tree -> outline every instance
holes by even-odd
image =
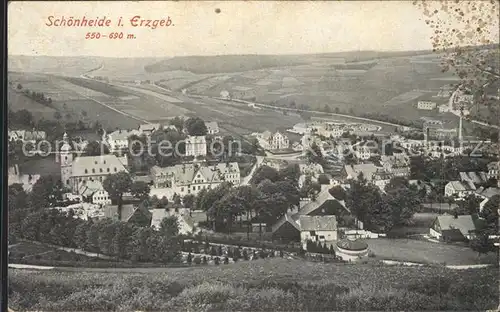
[[[59,121],[62,117],[61,113],[59,111],[55,111],[57,112],[54,112],[54,118]]]
[[[494,195],[484,204],[483,208],[479,214],[480,217],[484,219],[486,224],[483,230],[486,234],[493,235],[498,234],[498,210],[500,206],[500,195]]]
[[[313,142],[310,147],[306,152],[306,157],[309,163],[325,164],[324,163],[324,159],[322,154],[321,149],[316,143],[317,142]]]
[[[17,85],[17,90],[21,90],[23,87],[19,82]]]
[[[184,125],[189,135],[194,136],[204,136],[206,135],[208,131],[204,121],[201,118],[197,117],[191,117],[186,120]]]
[[[124,193],[129,191],[132,184],[131,176],[126,172],[119,172],[114,174],[109,175],[103,182],[103,187],[108,193],[113,202],[114,200],[118,206],[118,219],[121,220],[121,210],[123,202],[122,199]]]
[[[264,180],[270,180],[271,182],[275,182],[279,180],[280,176],[279,172],[275,169],[271,167],[264,165],[255,170],[253,177],[252,177],[250,182],[254,185],[258,185],[259,184]]]
[[[28,200],[30,207],[36,210],[50,207],[55,205],[58,201],[62,200],[62,195],[65,191],[60,180],[58,180],[52,176],[41,176],[36,182],[33,186],[31,191],[28,196]]]
[[[345,190],[340,186],[333,186],[329,191],[330,194],[336,199],[340,201],[342,201],[346,200],[347,194]]]
[[[192,194],[187,194],[183,197],[182,202],[185,208],[194,208],[195,196]]]
[[[292,164],[294,165],[289,165],[287,166],[283,169],[278,172],[279,174],[279,179],[291,182],[294,186],[298,187],[298,182],[300,175],[300,169],[298,164]]]
[[[157,206],[157,208],[166,208],[169,202],[167,198],[164,196],[158,201]]]
[[[169,124],[172,125],[176,127],[178,131],[182,131],[184,127],[184,119],[181,117],[177,116],[175,117],[169,121]]]
[[[109,154],[109,148],[104,144],[97,141],[90,141],[86,146],[84,152],[84,156],[97,156]]]
[[[163,219],[160,224],[159,233],[168,238],[174,237],[178,235],[179,234],[180,226],[178,219],[176,216],[171,216]]]
[[[481,233],[475,237],[470,241],[470,245],[471,249],[477,252],[478,252],[478,261],[481,255],[482,254],[486,254],[495,250],[495,247],[493,243],[489,238],[489,235],[486,233]]]
[[[146,182],[142,181],[133,181],[131,185],[130,190],[131,194],[138,199],[143,200],[148,198],[149,196],[150,191],[150,187]]]

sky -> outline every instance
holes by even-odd
[[[338,2],[334,1],[318,2],[231,1],[215,2],[208,1],[148,2],[105,1],[65,2],[9,2],[8,11],[8,55],[89,56],[120,57],[165,57],[191,55],[256,54],[296,54],[319,53],[365,50],[397,51],[433,49],[431,37],[434,30],[427,25],[422,11],[410,1],[372,1]],[[101,28],[79,27],[47,27],[49,16],[93,19],[105,16],[112,21],[112,26]],[[131,26],[129,20],[136,15],[152,20],[170,18],[174,26],[153,28]],[[115,32],[135,35],[135,39],[85,39],[87,32],[100,32],[103,36]],[[498,21],[491,23],[491,39],[498,43]],[[123,26],[116,26],[120,17],[123,17]]]

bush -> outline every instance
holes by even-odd
[[[372,258],[376,257],[375,253],[373,251],[369,251],[368,253],[368,257]]]
[[[219,265],[220,261],[219,257],[215,257],[214,259],[214,263],[215,265]]]
[[[207,264],[208,262],[207,261],[207,257],[205,256],[202,257],[202,262],[203,264]]]
[[[201,264],[202,261],[200,257],[199,256],[195,256],[193,260],[193,263],[197,265]]]
[[[39,254],[36,254],[34,257],[35,259],[39,260],[43,257]]]

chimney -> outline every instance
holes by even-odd
[[[19,168],[18,164],[15,164],[14,169],[15,167],[15,173],[16,175],[20,175]]]

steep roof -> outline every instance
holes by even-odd
[[[210,130],[215,131],[219,130],[218,123],[214,121],[210,122],[205,122],[206,129],[207,128],[210,132]]]
[[[131,204],[125,204],[123,205],[122,206],[122,210],[121,217],[120,221],[125,222],[127,222],[133,215],[138,208],[138,206]],[[117,219],[118,217],[118,206],[116,205],[109,205],[104,208],[104,216],[107,218]]]
[[[373,164],[374,163],[366,163],[368,164],[347,165],[344,167],[347,174],[356,179],[359,174],[359,173],[363,173],[364,178],[368,181],[372,180],[374,174],[381,169]]]
[[[127,171],[121,161],[114,155],[103,155],[99,156],[84,156],[76,158],[73,162],[72,167],[72,176],[90,176],[99,175],[112,174],[123,171]]]
[[[461,234],[465,236],[469,234],[469,232],[477,230],[473,219],[471,215],[460,215],[456,217],[451,215],[442,215],[437,217],[437,220],[439,224],[441,231],[456,229],[460,230]]]
[[[198,173],[202,175],[207,182],[222,182],[225,174],[234,173],[240,173],[239,167],[237,162],[232,162],[230,163],[221,163],[211,166],[206,166],[192,163],[188,164],[181,164],[169,167],[162,168],[157,166],[151,167],[151,173],[154,175],[160,175],[173,176],[176,184],[183,185],[191,184]]]
[[[153,124],[143,124],[139,126],[139,130],[140,132],[151,131],[161,129],[161,125],[159,123],[155,123]]]
[[[85,196],[89,196],[96,192],[100,190],[104,190],[102,183],[98,181],[87,181],[83,180],[85,181],[80,182],[78,186],[78,194]]]
[[[463,182],[459,181],[451,181],[446,185],[450,185],[455,191],[469,191],[476,190],[476,188],[472,182],[468,181]]]
[[[135,130],[117,130],[108,134],[109,139],[112,140],[117,141],[128,140],[129,137],[133,135],[140,135],[141,133],[140,131],[133,129]]]
[[[301,215],[299,219],[300,229],[302,231],[334,231],[337,229],[337,225],[336,216],[332,215],[333,216],[311,216]]]

